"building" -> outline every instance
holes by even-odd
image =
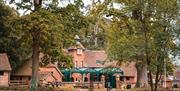
[[[10,81],[10,77],[11,67],[9,62],[8,57],[6,53],[0,53],[0,86],[9,86]]]
[[[174,77],[174,79],[173,83],[174,87],[176,87],[180,88],[180,69],[177,69],[175,72]]]
[[[52,64],[48,64],[48,65],[44,67],[40,67],[39,70],[39,79],[40,83],[42,83],[46,84],[50,82],[50,83],[55,82],[61,82],[62,80],[63,75],[60,71],[56,65]],[[12,72],[11,79],[12,80],[18,80],[23,81],[28,83],[25,84],[29,84],[31,79],[32,71],[32,62],[31,60],[27,60],[22,66],[13,73]]]
[[[43,67],[40,68],[40,81],[45,84],[49,82],[62,82],[62,79],[63,75],[55,64],[50,64],[52,63],[48,64],[47,66]]]
[[[160,87],[165,88],[172,88],[173,86],[173,76],[166,76],[166,79],[164,75],[162,75],[160,80],[158,84]],[[153,80],[155,81],[155,76]]]
[[[124,73],[121,77],[120,75],[120,82],[126,84],[123,86],[127,87],[127,85],[131,86],[131,88],[135,87],[135,86],[137,79],[137,71],[135,66],[135,62],[130,62],[132,63],[123,63],[118,67],[121,67],[123,69]]]
[[[134,87],[137,79],[137,71],[135,67],[135,63],[134,62],[126,64],[126,63],[123,64],[119,66],[116,65],[117,62],[115,61],[109,61],[106,52],[103,50],[89,50],[85,49],[83,45],[78,41],[77,41],[75,46],[71,46],[71,47],[67,49],[69,54],[73,57],[74,68],[82,69],[85,68],[101,68],[112,67],[116,67],[120,68],[124,71],[124,75],[120,75],[119,82],[119,83],[123,84],[127,84],[124,86],[131,85],[129,86]],[[88,74],[72,73],[71,76],[72,81],[77,82],[84,82],[84,79],[86,79],[86,81],[90,81],[90,75]],[[115,76],[114,75],[110,77],[114,79],[116,79],[117,80]],[[111,83],[115,83],[115,80],[114,82]],[[115,85],[118,83],[114,84]]]

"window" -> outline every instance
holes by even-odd
[[[130,80],[130,77],[127,77],[126,80]]]
[[[72,76],[71,78],[71,82],[74,82],[74,78]]]
[[[2,71],[0,71],[0,75],[4,75],[4,72]]]
[[[86,76],[84,79],[84,82],[88,82],[88,78]]]
[[[31,77],[29,75],[28,79],[31,80]]]
[[[120,81],[124,81],[124,77],[120,77]]]
[[[77,49],[77,54],[82,54],[82,49]]]
[[[62,78],[63,83],[64,82],[66,81],[66,80],[64,76]]]

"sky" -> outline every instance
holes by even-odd
[[[58,6],[63,7],[67,6],[69,3],[70,1],[72,4],[74,0],[63,0],[65,1],[60,1]],[[13,8],[17,10],[17,6],[14,4],[9,4],[10,0],[3,0],[7,3],[6,4]],[[83,0],[85,6],[91,5],[92,4],[92,0]],[[18,9],[18,12],[21,14],[19,15],[23,15],[26,10],[20,9]],[[43,2],[44,6],[53,0],[47,0]],[[20,0],[15,0],[16,3],[20,3],[22,1]],[[29,11],[24,14],[28,14],[32,11]],[[102,0],[100,1],[105,1],[103,0]],[[81,10],[84,11],[84,9]],[[94,0],[96,1],[98,0]]]

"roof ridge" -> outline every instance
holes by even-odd
[[[105,52],[105,50],[85,50],[87,51],[98,52]]]
[[[5,53],[0,53],[0,70],[3,71],[11,71],[12,70],[9,60],[8,55]]]
[[[7,53],[0,53],[0,55],[7,55]]]

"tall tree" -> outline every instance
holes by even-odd
[[[12,32],[17,36],[22,39],[23,42],[29,44],[30,47],[32,47],[32,68],[31,87],[31,91],[37,91],[38,83],[38,78],[39,60],[39,56],[40,52],[44,53],[45,54],[52,54],[49,56],[58,56],[60,55],[62,46],[61,45],[61,31],[63,27],[59,22],[57,17],[53,14],[43,9],[39,9],[40,11],[33,12],[32,14],[20,17],[14,20],[13,24],[15,29],[17,29]]]
[[[165,55],[162,57],[168,57],[168,52],[169,54],[170,47],[168,47],[169,44],[172,45],[173,38],[172,35],[173,30],[170,28],[171,22],[175,20],[174,17],[177,16],[178,9],[177,8],[177,0],[172,1],[171,3],[167,5],[168,1],[164,1],[144,0],[132,0],[128,1],[124,0],[116,0],[116,2],[112,2],[118,4],[119,4],[120,8],[114,8],[110,9],[109,16],[110,16],[114,17],[111,19],[113,22],[110,28],[110,34],[108,44],[109,55],[112,59],[119,60],[120,62],[129,60],[133,60],[136,62],[137,68],[138,77],[137,80],[137,87],[148,86],[148,82],[147,75],[148,66],[152,63],[153,60],[155,60],[162,63],[162,60],[161,60],[156,56],[161,55]],[[160,54],[156,49],[160,48],[161,50],[160,45],[162,41],[164,41],[164,37],[166,37],[165,40],[169,42],[166,44],[163,44],[166,50],[167,48],[168,50],[162,52],[165,52],[165,54]],[[164,17],[164,12],[169,17]],[[166,21],[165,25],[161,23]],[[150,89],[154,90],[153,86],[151,86],[152,88]],[[169,29],[165,31],[162,30],[165,29]],[[158,38],[161,36],[163,36],[163,38]],[[169,36],[165,35],[163,34],[168,34]],[[159,41],[160,42],[155,42],[155,41]],[[155,36],[159,36],[159,37],[155,37]],[[150,73],[151,75],[151,70]]]
[[[31,87],[31,91],[37,91],[38,83],[38,78],[39,58],[39,53],[42,52],[44,53],[46,57],[48,57],[46,61],[50,59],[51,60],[59,60],[68,61],[68,63],[71,63],[70,57],[65,57],[65,56],[61,50],[69,45],[74,37],[73,35],[74,35],[79,32],[79,28],[80,29],[86,25],[86,21],[79,10],[79,7],[82,5],[81,0],[75,0],[75,5],[71,4],[66,7],[62,8],[57,7],[57,0],[53,0],[53,2],[47,5],[47,7],[42,5],[43,0],[25,0],[20,3],[17,3],[20,9],[26,9],[26,11],[30,10],[31,11],[30,15],[26,15],[19,18],[15,20],[13,24],[16,30],[13,32],[15,33],[27,44],[29,44],[32,48],[32,70]],[[15,1],[17,0],[11,0],[13,1],[11,2]],[[30,3],[30,6],[29,4],[25,3]],[[69,67],[67,64],[66,67],[68,66]]]

